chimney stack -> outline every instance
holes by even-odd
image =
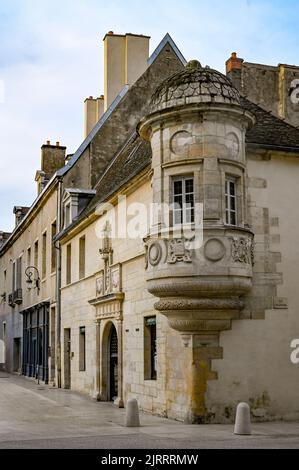
[[[150,37],[141,35],[132,34],[128,33],[124,35],[119,35],[109,31],[104,38],[104,111],[106,111],[126,84],[131,85],[144,73],[148,65],[147,63],[149,55],[149,43]]]
[[[233,52],[230,57],[226,62],[226,74],[230,79],[235,87],[239,90],[241,89],[241,80],[242,64],[244,63],[244,59],[240,58],[237,57],[237,53]]]
[[[234,70],[241,70],[244,59],[239,58],[238,59],[236,51],[231,54],[230,60],[229,58],[226,62],[226,72],[227,74]]]
[[[104,97],[102,94],[99,98],[94,98],[91,96],[85,100],[84,105],[84,138],[86,138],[104,113]]]
[[[35,179],[38,185],[38,194],[40,194],[48,182],[56,172],[65,165],[66,151],[66,147],[60,145],[60,142],[56,142],[53,146],[49,140],[41,148],[41,170],[37,171]]]

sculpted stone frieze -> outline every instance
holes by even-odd
[[[145,267],[146,269],[150,266],[154,267],[158,265],[162,262],[166,262],[168,264],[174,264],[182,262],[187,263],[192,263],[192,255],[188,245],[192,240],[182,237],[183,238],[163,239],[158,239],[154,241],[146,243],[145,247],[146,263]]]
[[[187,242],[186,238],[176,238],[168,241],[168,252],[167,263],[170,264],[175,264],[178,262],[192,263],[191,255],[191,251],[187,248],[186,243]]]
[[[254,263],[254,244],[252,240],[248,238],[243,237],[237,238],[238,237],[233,237],[232,239],[231,237],[232,254],[232,258],[234,262],[239,262],[241,263],[253,265]]]
[[[96,297],[100,297],[114,293],[121,292],[121,266],[120,264],[110,267],[106,261],[104,270],[100,274],[96,279]]]

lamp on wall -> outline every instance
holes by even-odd
[[[28,288],[29,292],[33,287],[33,289],[37,289],[38,294],[40,290],[40,277],[38,269],[34,266],[30,266],[26,268],[25,273],[26,277],[27,277],[26,281]]]

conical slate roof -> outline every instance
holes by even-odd
[[[240,105],[240,96],[238,91],[227,77],[221,73],[208,67],[202,67],[199,61],[193,60],[187,63],[183,70],[173,75],[161,83],[153,95],[151,103],[151,111],[153,112],[177,106],[193,103],[224,103]]]

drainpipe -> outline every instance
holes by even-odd
[[[56,258],[57,262],[56,265],[56,383],[57,388],[61,388],[61,249],[60,242],[56,240],[55,245],[56,251]],[[58,234],[62,229],[62,218],[61,207],[63,187],[63,181],[60,177],[58,181],[57,202],[57,228]]]

